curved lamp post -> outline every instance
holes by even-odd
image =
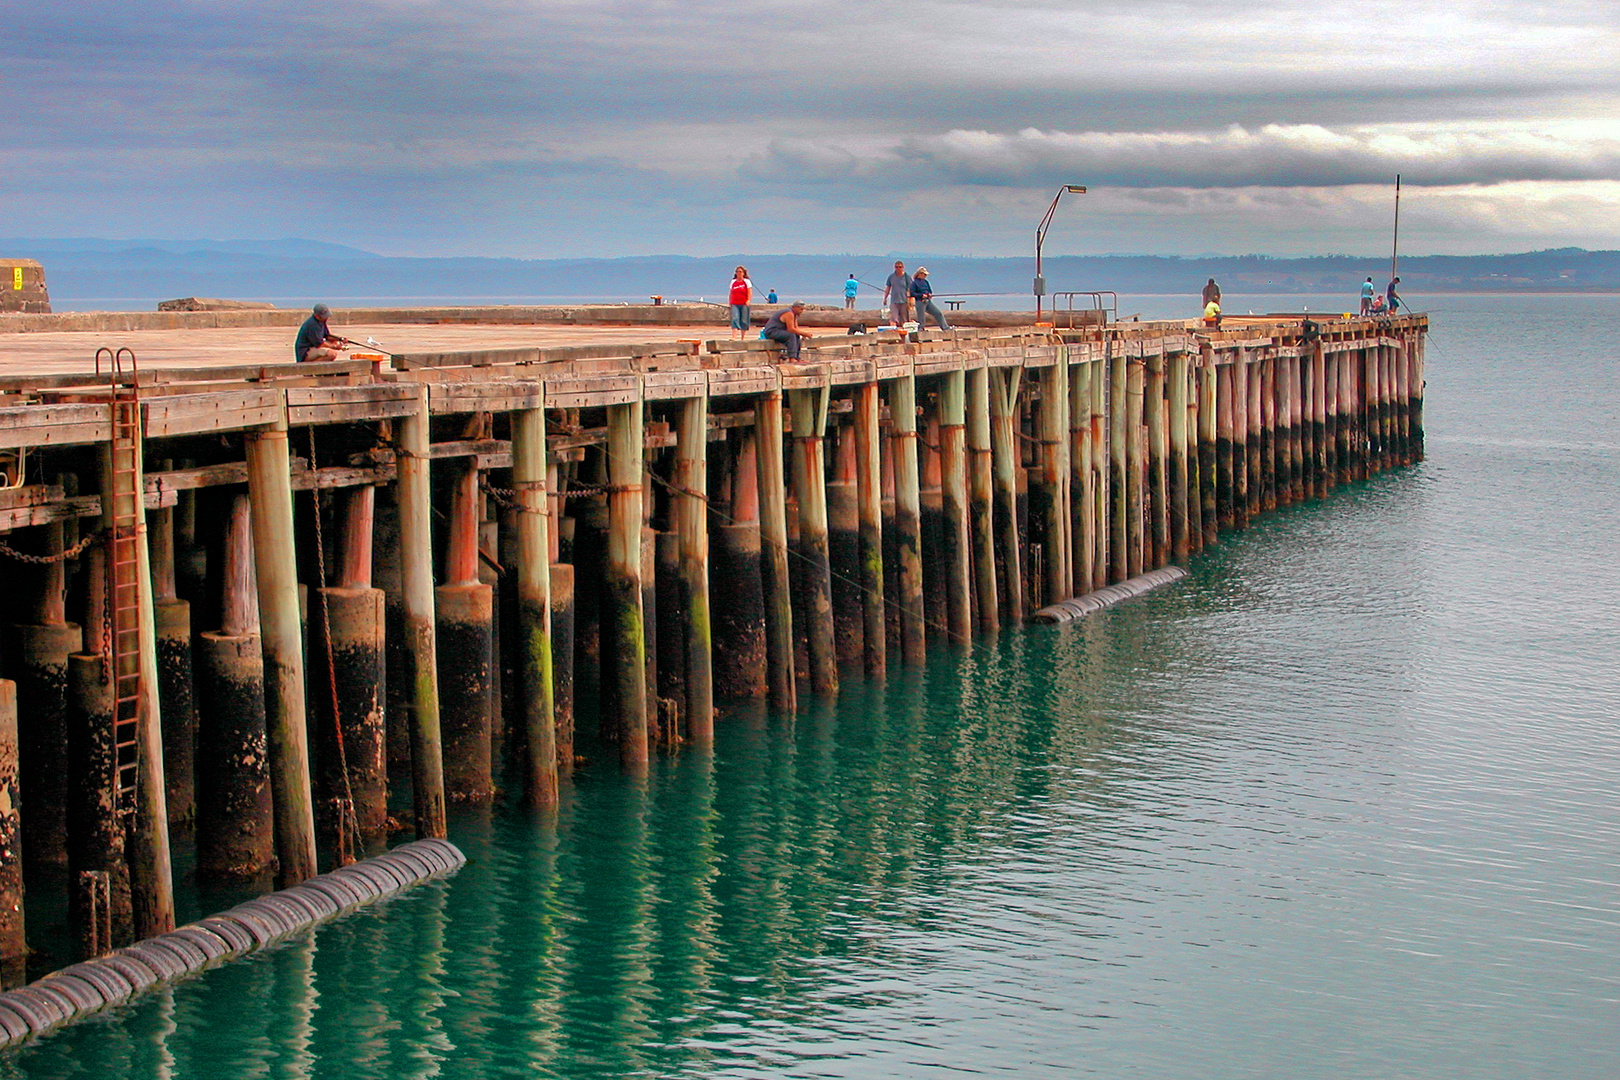
[[[1046,293],[1044,277],[1042,271],[1042,248],[1045,235],[1051,223],[1059,202],[1065,193],[1085,194],[1087,190],[1086,186],[1069,184],[1060,188],[1037,228],[1035,247],[1035,274],[1033,289],[1036,301],[1036,322],[1041,321],[1042,299]]]

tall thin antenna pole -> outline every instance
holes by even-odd
[[[1395,198],[1394,229],[1392,243],[1391,272],[1390,277],[1393,282],[1397,271],[1399,223],[1401,177],[1398,173],[1396,177]]]

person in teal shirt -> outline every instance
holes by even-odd
[[[1360,296],[1361,303],[1360,314],[1364,317],[1370,314],[1374,297],[1377,291],[1372,278],[1368,277],[1361,287]]]
[[[855,308],[859,283],[851,271],[844,285],[845,309],[850,310]]]
[[[769,290],[767,297],[767,304],[773,305],[778,303],[778,296],[776,290],[773,288]]]

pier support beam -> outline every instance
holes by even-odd
[[[1123,581],[1130,577],[1129,562],[1130,549],[1128,511],[1130,496],[1127,480],[1129,465],[1128,448],[1133,430],[1128,417],[1128,390],[1130,359],[1123,351],[1117,351],[1110,358],[1109,400],[1108,415],[1109,427],[1108,450],[1109,456],[1110,530],[1109,534],[1110,566],[1108,579],[1111,584]]]
[[[163,742],[167,815],[171,825],[191,822],[195,814],[195,786],[194,763],[197,728],[192,657],[191,612],[189,603],[177,595],[175,509],[171,506],[149,512],[149,528]]]
[[[1245,451],[1247,476],[1247,512],[1252,517],[1261,513],[1264,487],[1262,464],[1262,433],[1263,417],[1261,403],[1261,362],[1251,357],[1245,360],[1247,394],[1246,417],[1247,430]]]
[[[1166,415],[1167,411],[1165,377],[1166,357],[1161,354],[1150,359],[1146,374],[1145,401],[1150,491],[1149,568],[1156,569],[1168,563],[1170,558],[1170,513],[1168,468],[1169,448]]]
[[[1248,526],[1248,398],[1248,362],[1246,349],[1240,346],[1235,350],[1231,373],[1232,429],[1233,526],[1241,530]]]
[[[18,717],[15,682],[0,679],[0,989],[8,989],[24,982],[27,955],[23,901],[23,883],[19,764]]]
[[[246,443],[266,690],[266,720],[272,793],[275,811],[279,883],[284,887],[299,883],[317,874],[315,834],[306,712],[303,641],[294,537],[288,433],[285,420],[247,436]]]
[[[1185,563],[1190,554],[1190,544],[1188,488],[1188,399],[1190,368],[1188,353],[1180,352],[1170,358],[1168,391],[1170,430],[1169,501],[1171,556],[1175,563]]]
[[[1084,594],[1093,588],[1092,579],[1096,553],[1096,510],[1092,471],[1092,415],[1091,377],[1094,365],[1088,360],[1075,364],[1070,373],[1069,434],[1071,563],[1071,584],[1074,595]]]
[[[755,401],[756,461],[760,522],[762,600],[764,608],[768,703],[775,711],[790,716],[796,711],[796,682],[784,467],[784,404],[781,390],[772,390]]]
[[[1200,520],[1202,524],[1202,547],[1213,544],[1218,540],[1216,444],[1217,414],[1216,396],[1217,376],[1212,348],[1206,344],[1201,347],[1197,372],[1197,392]]]
[[[211,591],[219,596],[218,630],[199,634],[195,659],[200,714],[197,797],[197,868],[200,876],[217,880],[259,883],[268,875],[274,859],[276,839],[267,728],[265,666],[260,627],[260,591],[257,587],[249,496],[236,493],[224,501],[223,540],[212,549],[209,571],[216,580]]]
[[[1040,402],[1037,419],[1040,444],[1039,481],[1031,490],[1031,520],[1040,522],[1043,551],[1045,604],[1054,603],[1072,596],[1070,568],[1068,431],[1069,379],[1066,347],[1059,346],[1056,363],[1042,372]]]
[[[67,865],[67,805],[70,781],[67,764],[70,729],[68,710],[68,657],[83,647],[80,627],[65,620],[65,568],[61,560],[37,568],[37,574],[14,577],[23,587],[25,607],[17,626],[8,628],[17,652],[7,663],[14,684],[20,741],[22,816],[21,849],[31,878],[41,869]],[[59,555],[64,545],[64,524],[57,522],[26,531],[20,539],[38,556],[48,558]],[[97,624],[91,632],[99,643],[104,628]]]
[[[1148,536],[1144,515],[1146,507],[1146,442],[1144,426],[1144,410],[1147,360],[1140,357],[1135,363],[1129,363],[1125,383],[1125,415],[1128,421],[1125,444],[1125,472],[1127,543],[1127,576],[1134,577],[1143,572]]]
[[[1218,529],[1230,530],[1234,526],[1235,503],[1235,487],[1233,449],[1234,445],[1234,389],[1232,364],[1217,366],[1216,375],[1216,503]]]
[[[708,397],[706,393],[683,401],[677,422],[677,448],[673,518],[679,546],[679,574],[685,611],[684,638],[687,738],[702,747],[713,741],[714,693],[709,554],[707,443]]]
[[[603,618],[601,646],[609,725],[617,740],[621,766],[630,771],[644,770],[649,760],[647,654],[643,600],[642,544],[644,484],[644,402],[639,396],[632,402],[607,407],[609,486],[609,518],[606,573],[607,605]]]
[[[906,374],[890,382],[890,404],[896,493],[895,524],[897,541],[900,620],[902,661],[908,666],[922,666],[926,656],[926,631],[923,587],[920,480],[919,473],[915,376]]]
[[[408,679],[412,689],[408,697],[411,707],[410,735],[415,828],[419,839],[442,838],[446,835],[445,790],[437,670],[435,605],[433,571],[428,387],[419,385],[416,412],[401,419],[398,426],[397,490],[399,509],[399,540]]]
[[[972,558],[967,467],[966,424],[966,374],[961,371],[952,371],[942,375],[939,394],[940,443],[942,478],[945,571],[947,604],[947,626],[952,639],[960,643],[969,640],[972,632]]]
[[[828,510],[829,555],[837,653],[840,664],[859,664],[864,658],[865,632],[861,580],[856,439],[853,425],[837,425],[833,425],[832,474],[826,486]]]
[[[767,695],[767,657],[762,590],[762,564],[755,434],[751,428],[741,428],[733,434],[735,448],[725,482],[729,487],[729,514],[715,514],[713,572],[715,644],[713,674],[717,695],[728,698],[761,698]]]
[[[1327,405],[1329,392],[1326,362],[1322,343],[1319,339],[1313,345],[1309,361],[1311,387],[1310,398],[1310,426],[1311,434],[1313,494],[1318,498],[1325,498],[1330,488],[1328,425]]]
[[[812,691],[818,695],[837,696],[839,683],[836,632],[833,618],[825,460],[825,434],[829,400],[829,386],[811,390],[790,391],[793,442],[792,479],[798,510],[801,598],[800,610],[804,620]]]
[[[1091,456],[1089,465],[1094,506],[1095,536],[1094,560],[1090,570],[1089,590],[1095,590],[1107,586],[1111,530],[1108,456],[1108,363],[1099,358],[1091,363],[1090,394]]]
[[[981,367],[965,372],[966,386],[965,414],[972,557],[976,608],[980,630],[993,633],[999,626],[1000,618],[996,573],[994,518],[994,475],[990,412],[991,377],[989,368]]]
[[[1021,624],[1025,617],[1023,576],[1017,516],[1017,474],[1019,460],[1015,426],[1022,368],[1008,367],[988,370],[991,417],[990,429],[994,488],[994,527],[999,537],[999,561],[1003,569],[999,591],[1004,607],[1006,622],[1015,626]]]
[[[885,569],[883,564],[880,389],[876,381],[860,385],[856,392],[852,421],[855,433],[857,502],[862,599],[864,669],[868,678],[881,679],[886,676]]]
[[[449,801],[486,801],[494,796],[491,693],[493,669],[493,588],[479,581],[479,529],[482,501],[475,458],[463,458],[449,464],[452,471],[443,584],[435,590],[437,670],[442,694],[440,707],[445,789]]]

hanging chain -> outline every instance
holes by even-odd
[[[88,535],[72,546],[61,551],[50,555],[36,555],[19,551],[0,541],[0,554],[26,564],[35,565],[52,565],[77,557],[92,546],[106,540],[110,534],[109,530],[103,529]]]

